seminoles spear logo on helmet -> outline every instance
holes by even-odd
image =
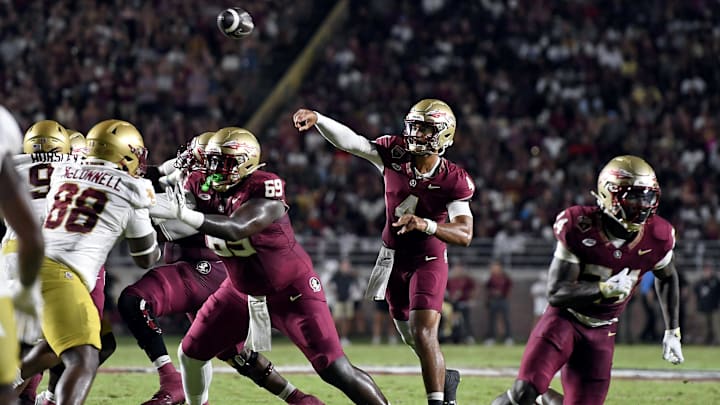
[[[408,152],[418,155],[438,154],[442,155],[448,147],[452,145],[456,126],[456,119],[451,109],[445,102],[435,99],[424,99],[415,104],[410,110],[405,118],[405,125],[403,134]]]
[[[218,130],[209,140],[205,150],[205,156],[206,168],[210,185],[216,191],[224,192],[264,165],[260,163],[261,149],[256,137],[247,129],[235,127],[229,127]]]
[[[637,232],[655,213],[659,204],[660,188],[654,171],[648,163],[639,157],[629,155],[614,157],[601,171],[598,177],[597,192],[590,192],[596,197],[597,201],[603,212],[618,222],[626,229],[631,232]]]

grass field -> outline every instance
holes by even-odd
[[[479,369],[497,370],[497,376],[464,376],[458,392],[460,405],[489,404],[496,395],[506,389],[514,379],[507,368],[518,368],[523,346],[448,346],[443,347],[448,366],[473,371]],[[137,405],[148,399],[157,388],[158,380],[148,361],[131,339],[121,338],[116,352],[100,370],[87,404],[100,404]],[[426,403],[420,375],[414,371],[397,374],[388,374],[389,368],[396,366],[419,366],[414,356],[404,345],[388,346],[373,346],[366,344],[355,344],[345,349],[353,364],[373,370],[371,374],[393,405],[422,405]],[[681,377],[663,380],[653,379],[613,378],[606,405],[677,403],[681,404],[720,404],[720,381],[716,379],[702,381]],[[720,349],[711,347],[689,346],[684,347],[686,362],[679,366],[673,366],[661,360],[661,344],[652,345],[617,346],[614,364],[614,370],[633,369],[674,371],[687,373],[703,370],[720,372]],[[298,387],[317,396],[330,405],[351,403],[337,390],[326,384],[312,372],[297,371],[308,363],[297,349],[286,341],[276,337],[273,342],[273,351],[267,354],[281,371]],[[230,372],[225,364],[217,363],[210,394],[211,405],[250,404],[279,404],[283,402],[253,385],[249,380]],[[174,359],[178,338],[168,338],[168,346]],[[559,389],[561,384],[557,378],[552,385]]]

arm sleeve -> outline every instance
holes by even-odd
[[[145,208],[138,209],[135,209],[128,222],[124,235],[127,238],[140,238],[156,233],[152,225],[149,214],[149,209]]]
[[[318,117],[316,125],[320,134],[336,147],[347,152],[365,159],[373,163],[379,171],[383,172],[384,166],[382,160],[375,146],[366,138],[356,133],[348,127],[334,120],[319,113],[315,112]]]
[[[464,215],[472,217],[473,216],[470,207],[469,201],[459,201],[455,200],[447,204],[448,214],[451,222],[456,216]]]
[[[197,234],[198,230],[182,221],[178,220],[168,220],[157,223],[157,227],[159,228],[166,240],[171,241],[177,240],[186,237]]]
[[[164,162],[159,166],[158,167],[159,172],[163,175],[168,175],[176,171],[177,169],[175,165],[176,158],[174,158]]]

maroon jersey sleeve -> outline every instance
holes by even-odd
[[[473,181],[467,172],[463,169],[456,167],[457,174],[456,177],[456,183],[451,192],[450,191],[450,196],[453,201],[459,200],[466,201],[471,199],[475,191],[475,185]]]
[[[377,138],[373,141],[384,165],[389,165],[391,161],[399,162],[400,161],[404,161],[408,159],[409,155],[404,146],[404,142],[402,136],[390,135],[384,135]]]

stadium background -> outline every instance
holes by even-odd
[[[716,186],[720,169],[718,146],[720,4],[712,1],[532,1],[460,0],[385,1],[277,0],[240,3],[221,1],[9,1],[0,3],[0,98],[26,128],[34,121],[49,117],[83,133],[99,120],[113,117],[132,121],[143,133],[154,165],[174,156],[177,147],[198,133],[228,125],[248,126],[259,137],[267,165],[285,179],[294,227],[321,271],[347,255],[359,271],[368,273],[377,251],[383,220],[382,182],[369,164],[334,149],[315,132],[297,135],[289,116],[298,106],[310,107],[344,122],[368,137],[400,132],[406,110],[421,97],[438,97],[450,103],[459,121],[455,144],[446,155],[467,169],[478,185],[472,207],[475,218],[475,239],[469,249],[450,249],[450,261],[462,260],[479,280],[486,278],[489,260],[500,259],[516,282],[512,298],[513,336],[522,341],[531,327],[529,285],[548,264],[552,248],[552,221],[562,207],[590,203],[598,169],[611,157],[623,152],[644,156],[655,168],[663,189],[659,213],[673,223],[678,233],[678,265],[690,283],[697,279],[704,263],[715,266],[720,255],[720,212]],[[254,34],[236,42],[223,37],[215,26],[215,17],[222,8],[238,5],[248,9],[257,25]],[[140,275],[120,246],[109,263],[116,290]],[[700,328],[691,293],[685,299],[689,328]],[[476,335],[484,334],[484,313],[479,305],[474,311]]]

